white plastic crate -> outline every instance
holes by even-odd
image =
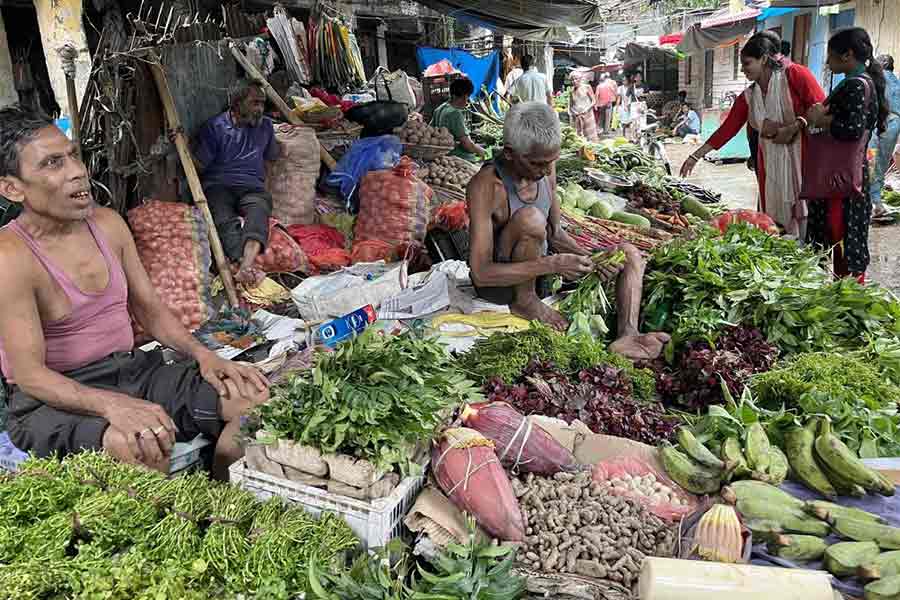
[[[403,519],[426,482],[424,475],[404,478],[387,497],[370,501],[365,501],[331,493],[322,489],[294,482],[249,469],[242,458],[230,467],[230,482],[249,491],[263,500],[276,495],[299,505],[315,517],[324,512],[332,512],[342,517],[361,541],[366,549],[385,546],[391,539],[402,535]]]

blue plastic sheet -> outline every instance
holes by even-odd
[[[398,137],[393,135],[384,135],[375,137],[361,139],[354,142],[349,151],[340,159],[335,168],[327,177],[326,184],[339,187],[342,197],[349,203],[361,180],[369,171],[393,168],[399,160],[402,153],[402,143]]]
[[[466,51],[457,49],[441,49],[429,47],[419,47],[417,51],[417,58],[421,71],[434,64],[446,59],[459,71],[465,74],[474,86],[473,99],[481,93],[482,86],[486,87],[488,92],[492,92],[496,89],[496,85],[500,72],[499,51],[493,51],[485,57],[477,57]]]

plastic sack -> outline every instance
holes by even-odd
[[[351,265],[351,254],[342,248],[329,248],[309,257],[310,264],[319,272],[330,272]]]
[[[415,176],[415,164],[405,155],[393,169],[370,172],[363,179],[359,192],[360,208],[354,231],[355,241],[372,240],[379,240],[393,247],[405,242],[414,241],[423,242],[427,231],[433,193],[430,187]]]
[[[359,242],[354,242],[351,253],[351,264],[362,263],[375,262],[383,260],[389,262],[393,254],[393,247],[379,240],[367,240]]]
[[[668,520],[675,521],[692,512],[697,507],[697,502],[694,497],[686,493],[664,473],[653,468],[650,464],[636,457],[625,456],[599,462],[593,467],[592,479],[597,482],[604,482],[614,479],[620,479],[625,475],[632,477],[641,477],[652,474],[660,484],[667,486],[679,497],[680,504],[675,504],[663,501],[659,501],[627,488],[610,486],[610,494],[628,497],[641,504],[658,517]]]
[[[389,169],[395,166],[398,162],[402,153],[403,145],[399,138],[393,135],[385,135],[376,137],[361,139],[353,143],[349,151],[340,160],[333,171],[326,177],[326,184],[338,187],[343,198],[349,200],[359,185],[361,180],[371,171]]]
[[[255,265],[267,273],[286,272],[292,273],[297,272],[309,273],[310,269],[309,261],[301,248],[284,227],[279,224],[275,219],[269,218],[269,240],[265,252],[256,257]]]
[[[377,309],[384,299],[394,296],[407,286],[403,265],[378,263],[360,263],[331,274],[311,277],[305,280],[290,292],[302,319],[314,321],[344,316],[362,307],[370,304]]]
[[[314,223],[316,214],[315,203],[315,188],[319,173],[320,157],[319,145],[314,130],[306,127],[284,124],[275,128],[275,136],[281,146],[281,153],[278,159],[267,164],[266,189],[272,195],[273,205],[272,216],[284,225]]]
[[[306,255],[311,258],[324,251],[337,248],[344,249],[346,245],[346,241],[344,235],[339,231],[331,226],[323,224],[317,224],[313,225],[290,225],[285,228],[291,236],[300,246]]]
[[[729,211],[713,219],[710,223],[724,234],[732,223],[742,222],[750,224],[772,235],[778,235],[778,226],[769,215],[755,211],[741,209]]]
[[[467,230],[469,226],[469,217],[467,204],[463,201],[457,201],[440,206],[435,213],[433,219],[433,226],[449,231]]]
[[[395,71],[391,72],[380,66],[376,71],[372,79],[375,85],[377,99],[391,101],[399,102],[406,105],[409,111],[413,111],[417,108],[416,96],[410,84],[409,77],[404,71],[399,69]]]
[[[198,208],[186,204],[153,200],[128,211],[127,215],[140,259],[162,301],[189,330],[197,328],[213,316],[210,267],[212,260],[209,244],[209,230]],[[139,338],[143,332],[135,322],[135,333]]]

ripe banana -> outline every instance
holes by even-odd
[[[836,492],[832,484],[816,462],[813,452],[815,440],[815,432],[806,427],[795,427],[785,433],[785,447],[789,462],[795,476],[805,485],[823,496],[832,498],[836,496]]]
[[[764,429],[760,423],[756,422],[746,429],[746,437],[745,450],[749,468],[753,471],[761,473],[767,473],[770,463],[770,443]]]
[[[723,469],[725,465],[722,460],[717,457],[701,443],[696,438],[686,427],[680,427],[677,433],[677,440],[681,448],[690,458],[704,466],[710,467],[716,469]]]
[[[821,460],[828,465],[829,469],[845,477],[853,484],[859,485],[868,491],[875,492],[888,496],[893,495],[894,491],[893,485],[885,485],[886,481],[878,474],[864,465],[858,457],[836,436],[831,431],[830,425],[827,421],[823,426],[820,434],[815,443],[816,452]]]
[[[694,494],[707,494],[716,492],[721,488],[722,471],[712,470],[695,463],[690,459],[667,442],[663,442],[659,449],[663,464],[670,477],[683,488]]]
[[[817,560],[822,557],[827,546],[826,542],[821,538],[815,536],[796,534],[786,534],[777,536],[768,544],[770,552],[781,558],[790,560],[807,561]]]
[[[735,563],[739,561],[742,555],[743,545],[740,522],[733,507],[721,504],[716,504],[703,515],[698,523],[695,535],[694,550],[701,558],[717,562]]]

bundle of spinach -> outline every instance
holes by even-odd
[[[455,368],[444,347],[435,341],[419,339],[411,335],[384,337],[370,330],[352,341],[342,344],[335,352],[317,352],[313,370],[299,372],[272,390],[272,399],[257,409],[260,425],[278,437],[303,443],[328,452],[338,452],[369,460],[380,468],[391,470],[398,464],[403,471],[411,467],[411,449],[417,442],[430,439],[441,420],[451,409],[465,402],[477,402],[483,398],[474,384]]]
[[[713,339],[722,326],[743,324],[758,328],[787,355],[808,352],[854,349],[865,345],[869,337],[895,338],[900,332],[900,303],[878,285],[862,285],[850,279],[835,281],[820,266],[821,257],[791,241],[771,236],[748,224],[734,224],[722,235],[708,228],[692,239],[674,241],[655,250],[645,278],[644,324],[647,329],[671,332],[676,343],[700,339]]]
[[[633,389],[634,397],[645,402],[655,398],[655,381],[652,371],[636,368],[632,362],[619,355],[608,351],[603,343],[585,335],[570,336],[558,332],[538,322],[533,322],[529,330],[512,333],[498,333],[477,341],[473,348],[458,358],[457,365],[481,386],[493,380],[508,384],[517,382],[531,361],[550,362],[560,370],[573,375],[583,369],[603,365],[607,365],[623,370]]]

